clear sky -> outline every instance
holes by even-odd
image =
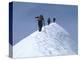
[[[63,27],[64,29],[70,33],[73,41],[72,42],[74,43],[74,47],[77,47],[77,43],[78,37],[77,39],[78,30],[77,32],[78,26],[77,27],[78,23],[78,7],[74,5],[63,5],[49,4],[38,4],[32,3],[18,2],[14,2],[13,5],[13,34],[14,44],[18,43],[20,41],[24,38],[29,35],[33,32],[37,30],[37,23],[35,17],[40,15],[41,14],[44,16],[45,22],[48,18],[49,16],[51,19],[52,20],[55,16],[56,20],[56,23]]]

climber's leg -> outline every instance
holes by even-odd
[[[43,30],[42,29],[42,21],[39,21],[38,23],[39,31]]]

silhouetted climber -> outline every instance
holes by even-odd
[[[53,18],[53,22],[55,22],[56,18]]]
[[[48,25],[52,22],[51,21],[49,17],[47,21]]]
[[[43,15],[39,15],[41,16],[34,17],[37,18],[38,24],[39,32],[42,30],[43,22],[45,26],[44,18]]]

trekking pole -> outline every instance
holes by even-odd
[[[38,24],[36,20],[36,28],[38,31]]]
[[[36,28],[38,31],[38,20],[36,20]],[[37,18],[36,16],[35,18]]]

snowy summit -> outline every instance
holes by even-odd
[[[44,27],[43,27],[41,32],[37,31],[34,32],[30,35],[21,40],[20,42],[13,46],[13,54],[14,52],[13,57],[13,58],[26,57],[31,57],[46,56],[51,56],[62,55],[75,54],[71,47],[71,39],[70,34],[59,25],[56,23],[51,23],[51,24]]]

